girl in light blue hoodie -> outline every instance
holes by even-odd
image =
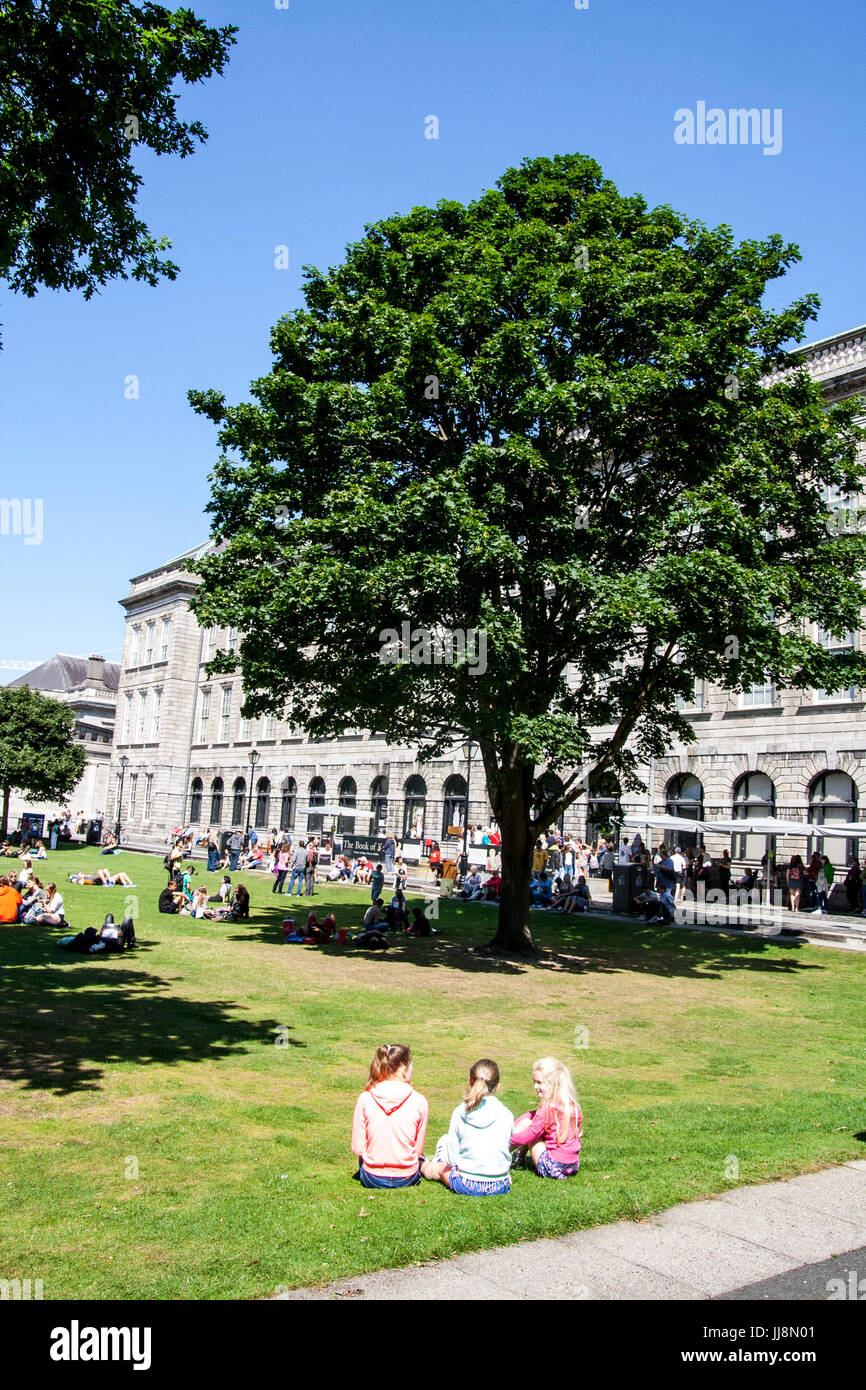
[[[511,1153],[510,1144],[514,1117],[495,1095],[501,1079],[496,1062],[485,1058],[476,1062],[470,1070],[469,1085],[463,1102],[453,1112],[448,1133],[437,1143],[435,1160],[421,1163],[421,1173],[424,1178],[443,1182],[451,1191],[463,1195],[498,1195],[510,1192]]]

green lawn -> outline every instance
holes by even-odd
[[[100,863],[125,868],[136,881],[138,952],[106,960],[68,956],[55,946],[60,929],[0,927],[0,1278],[42,1278],[46,1298],[254,1298],[290,1287],[652,1213],[677,1202],[866,1155],[866,1043],[863,1021],[866,955],[532,913],[538,940],[551,953],[537,965],[482,959],[465,948],[490,936],[494,909],[443,902],[438,938],[400,942],[385,954],[281,944],[285,902],[272,898],[270,876],[245,875],[254,900],[251,923],[219,925],[157,915],[154,905],[165,878],[160,859],[127,853],[103,859],[84,849],[51,854],[42,881]],[[431,1101],[428,1151],[445,1128],[473,1059],[490,1054],[503,1070],[502,1098],[516,1114],[530,1106],[532,1060],[550,1052],[572,1066],[586,1119],[582,1169],[577,1178],[560,1184],[517,1172],[510,1197],[485,1200],[454,1197],[438,1184],[373,1196],[351,1180],[350,1117],[376,1044],[410,1042],[415,1054],[415,1084]],[[67,914],[77,929],[123,913],[128,891],[64,886]],[[332,906],[341,925],[358,925],[370,891],[321,885],[314,903],[320,915]]]

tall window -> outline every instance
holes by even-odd
[[[246,783],[244,778],[237,778],[233,785],[232,825],[241,827],[245,822]]]
[[[214,779],[211,785],[211,809],[210,818],[212,826],[219,826],[222,818],[223,797],[224,787],[223,779],[218,777]]]
[[[748,690],[741,693],[740,702],[742,708],[752,708],[773,706],[775,702],[775,690],[771,678],[767,677],[763,683],[755,684]]]
[[[160,650],[160,661],[168,661],[169,642],[171,623],[171,617],[164,617],[162,620],[162,626]]]
[[[190,824],[196,825],[200,823],[201,819],[203,788],[203,784],[201,778],[196,777],[191,784],[191,792],[189,818]]]
[[[425,817],[427,788],[423,777],[416,775],[407,780],[404,789],[403,837],[407,839],[422,840],[424,836],[424,823]]]
[[[764,773],[747,773],[735,783],[733,803],[733,819],[746,821],[775,816],[775,786],[771,779]],[[734,835],[732,853],[733,858],[760,861],[767,848],[767,836],[745,832]]]
[[[137,795],[138,777],[138,773],[132,773],[129,779],[129,819],[134,821],[136,813],[136,805]]]
[[[123,741],[128,743],[131,738],[133,703],[133,694],[129,691],[125,697],[125,706],[123,730]]]
[[[814,848],[821,854],[826,854],[834,865],[850,865],[858,854],[858,840],[832,834],[832,826],[857,821],[858,789],[851,776],[838,771],[821,773],[810,785],[809,800],[809,819],[811,823],[827,827],[828,833],[809,846],[810,850]]]
[[[669,782],[666,792],[666,814],[688,821],[699,821],[703,819],[703,788],[701,782],[691,774],[682,774],[675,777]],[[685,823],[682,831],[674,832],[669,838],[674,840],[683,848],[688,847],[697,848],[697,832],[689,830]]]
[[[324,780],[319,776],[311,780],[309,787],[309,804],[311,808],[325,805],[326,789]],[[321,832],[324,817],[311,811],[308,815],[307,832],[317,833]]]
[[[378,776],[373,781],[370,789],[372,817],[371,822],[371,834],[383,834],[388,828],[388,793],[389,785],[387,776]]]
[[[818,626],[815,633],[815,638],[832,656],[843,655],[853,650],[854,646],[854,634],[850,631],[841,637],[836,637]],[[837,691],[830,691],[822,689],[815,689],[813,696],[814,702],[818,703],[854,701],[855,695],[855,690],[853,686]]]
[[[696,678],[691,696],[687,698],[676,696],[676,705],[679,710],[686,711],[703,711],[705,703],[706,685],[703,679]]]
[[[136,741],[140,743],[144,741],[146,724],[147,699],[148,691],[140,691],[139,694],[137,728]]]
[[[146,774],[145,781],[143,819],[146,823],[151,818],[152,810],[153,774]]]
[[[233,653],[237,651],[238,627],[230,627],[228,633],[228,650]]]
[[[229,738],[230,721],[232,700],[232,686],[224,686],[222,689],[222,699],[220,717],[219,742],[227,742]]]
[[[589,795],[587,806],[587,840],[594,844],[602,835],[607,836],[619,825],[623,817],[623,813],[620,800],[621,790],[619,781],[613,773],[606,773],[596,784]]]
[[[442,837],[445,838],[448,834],[449,827],[462,828],[465,824],[467,809],[466,799],[467,789],[466,779],[460,775],[454,774],[446,780],[443,791],[444,795],[444,800],[442,830]]]
[[[239,722],[239,731],[238,736],[240,741],[249,741],[251,734],[251,719],[240,715]]]
[[[140,625],[136,625],[133,629],[130,659],[130,666],[135,667],[139,666],[140,656],[142,631]]]
[[[357,807],[357,784],[353,778],[347,777],[342,780],[339,787],[339,805],[350,809]],[[337,833],[341,835],[353,835],[355,831],[355,816],[345,816],[341,815],[338,820]]]
[[[255,819],[256,828],[267,827],[269,819],[271,785],[269,779],[264,777],[259,779],[256,790]]]
[[[162,698],[163,694],[162,688],[156,688],[153,693],[153,703],[151,719],[151,742],[157,742],[159,737]]]
[[[282,783],[281,794],[280,829],[289,832],[293,830],[295,821],[297,796],[297,786],[294,778],[288,777]]]
[[[155,621],[150,621],[147,625],[146,636],[145,659],[145,664],[150,664],[153,660],[155,639],[156,627]]]
[[[268,739],[274,739],[276,732],[276,714],[270,713],[265,717],[263,734],[263,738]]]
[[[208,733],[211,705],[211,689],[203,689],[200,693],[198,743],[206,743],[208,740]]]
[[[205,650],[206,660],[210,661],[214,658],[217,648],[217,630],[214,626],[208,629],[206,636]]]

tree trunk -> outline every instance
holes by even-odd
[[[534,950],[529,924],[529,889],[532,873],[532,860],[535,838],[530,825],[531,776],[528,780],[523,769],[513,769],[501,776],[502,808],[499,823],[501,838],[501,880],[498,930],[490,945],[491,949],[529,954]]]
[[[3,788],[2,825],[2,829],[0,829],[0,838],[6,839],[8,832],[8,818],[11,788],[7,786]]]

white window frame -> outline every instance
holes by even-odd
[[[145,650],[145,665],[151,664],[153,660],[153,655],[155,642],[156,626],[155,620],[150,620],[147,625],[147,632]]]
[[[159,733],[163,692],[162,687],[156,687],[153,693],[153,702],[151,716],[151,725],[150,742],[157,742],[159,738]]]
[[[846,634],[847,640],[843,640],[835,637],[816,624],[814,636],[814,640],[821,644],[830,655],[843,654],[856,648],[855,635],[851,630]],[[845,690],[839,690],[832,692],[815,688],[812,692],[812,703],[817,704],[834,704],[852,702],[856,697],[856,689],[852,686]]]
[[[138,773],[131,773],[129,780],[129,790],[128,819],[134,820],[135,816],[137,795]]]
[[[145,741],[146,717],[148,706],[148,690],[140,690],[139,693],[137,722],[136,729],[136,743],[142,743]]]
[[[229,742],[230,732],[230,726],[233,690],[232,686],[223,686],[220,713],[219,742],[224,743]]]
[[[125,698],[126,703],[124,715],[123,736],[123,742],[127,743],[131,741],[132,718],[134,696],[132,692],[127,692]]]
[[[160,661],[168,661],[169,642],[171,627],[171,616],[165,616],[162,620],[162,628],[160,650]]]
[[[198,743],[204,743],[208,742],[208,727],[211,709],[212,691],[209,687],[201,690],[200,695],[200,699],[198,733]]]
[[[776,705],[776,689],[773,680],[768,677],[763,684],[754,684],[749,691],[740,692],[740,709],[761,708],[770,708]],[[762,698],[756,698],[759,692]]]
[[[146,822],[150,820],[152,812],[153,773],[145,774],[144,806],[143,809],[143,820]]]
[[[140,658],[142,630],[140,625],[135,625],[132,630],[132,641],[129,666],[135,668],[140,664]]]

